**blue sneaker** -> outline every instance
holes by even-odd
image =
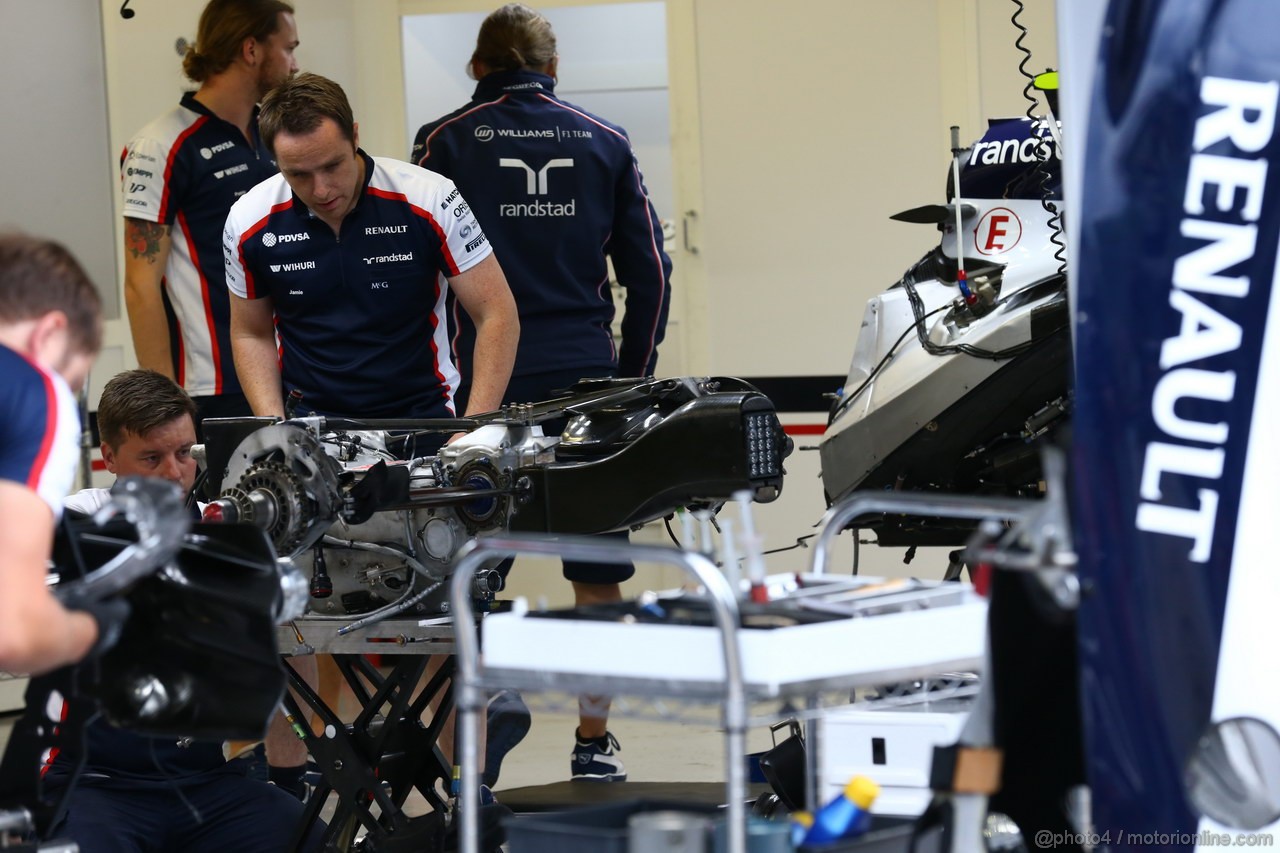
[[[530,711],[518,692],[511,690],[503,690],[492,697],[487,706],[486,725],[485,769],[482,775],[482,782],[491,789],[496,786],[503,759],[525,737],[531,726]]]
[[[625,767],[615,753],[621,748],[616,738],[610,731],[601,737],[585,740],[575,732],[575,747],[571,755],[571,780],[576,781],[607,782],[623,782],[627,777]]]

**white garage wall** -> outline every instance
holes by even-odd
[[[777,375],[845,373],[866,298],[887,286],[938,237],[931,228],[887,221],[888,215],[915,205],[943,201],[951,124],[960,124],[963,141],[981,136],[978,115],[1005,115],[1023,110],[1007,2],[995,0],[967,4],[954,0],[807,0],[785,6],[762,0],[697,0],[704,205],[703,236],[708,287],[711,371]],[[1052,5],[1032,0],[1041,22],[1032,24],[1038,43],[1052,45]],[[977,38],[956,25],[973,22],[956,11],[977,6]],[[968,80],[962,91],[955,91],[956,80]]]
[[[939,236],[932,227],[891,222],[888,215],[917,205],[944,201],[950,125],[959,125],[964,142],[980,137],[986,118],[1024,112],[1010,0],[804,0],[786,5],[770,0],[696,0],[701,149],[701,236],[705,279],[706,357],[710,372],[743,375],[845,374],[867,299],[893,283]],[[758,510],[768,547],[782,547],[807,533],[825,510],[815,436],[798,436],[782,498]],[[863,573],[938,577],[945,567],[945,552],[922,550],[910,566],[902,564],[902,549],[862,548]],[[1029,0],[1023,18],[1037,71],[1055,63],[1053,3]],[[774,558],[776,568],[803,568],[810,553],[796,550]],[[850,537],[845,536],[835,562],[842,567],[852,562]],[[787,419],[824,424],[822,412]]]
[[[0,83],[0,98],[7,120],[6,132],[0,135],[0,199],[0,229],[19,229],[66,243],[104,293],[106,315],[114,316],[119,309],[113,287],[113,232],[109,216],[115,184],[107,170],[111,155],[106,145],[106,107],[101,27],[96,9],[77,0],[50,0],[40,3],[0,0]]]

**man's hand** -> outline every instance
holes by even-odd
[[[100,657],[116,645],[122,635],[124,627],[131,613],[131,607],[128,601],[120,596],[79,604],[68,604],[69,609],[83,611],[92,617],[97,627],[97,638],[85,657],[86,660]]]

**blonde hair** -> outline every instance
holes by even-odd
[[[200,18],[195,44],[188,47],[183,59],[183,70],[187,77],[196,82],[202,82],[225,71],[239,54],[245,39],[250,37],[259,42],[264,42],[279,29],[279,14],[284,13],[293,14],[295,8],[282,0],[210,0]]]

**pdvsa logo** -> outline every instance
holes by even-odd
[[[494,132],[493,128],[487,125],[480,125],[475,128],[474,135],[477,141],[486,142],[491,141],[494,137]]]
[[[234,141],[229,140],[214,146],[202,148],[199,152],[204,159],[209,160],[216,154],[234,147]]]
[[[269,248],[274,246],[278,243],[286,243],[309,240],[309,233],[305,232],[278,235],[272,232],[264,232],[262,239],[263,245]]]

